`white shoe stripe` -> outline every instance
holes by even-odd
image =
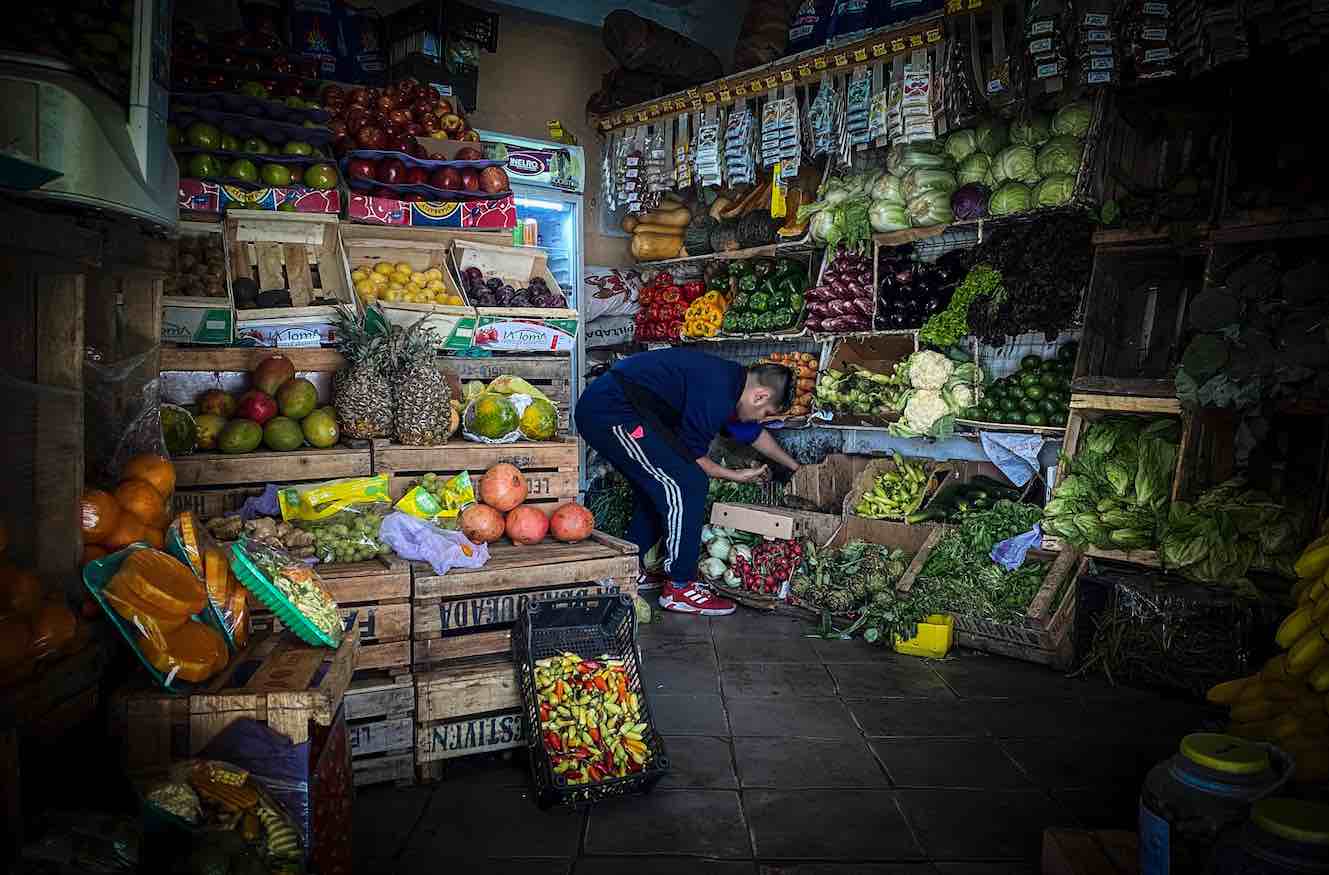
[[[621,426],[617,426],[612,429],[618,438],[626,453],[661,485],[665,493],[667,510],[665,547],[666,557],[664,567],[666,572],[672,571],[673,563],[678,554],[681,544],[681,531],[682,503],[681,490],[675,481],[659,468],[651,463],[638,443],[627,436],[626,430]]]

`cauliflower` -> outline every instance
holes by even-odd
[[[957,413],[973,406],[977,400],[973,388],[966,384],[956,384],[950,390],[950,403],[953,410]]]
[[[939,420],[951,412],[940,392],[932,389],[923,389],[912,393],[904,408],[902,419],[897,425],[910,433],[920,435],[927,434]]]
[[[909,359],[908,375],[911,386],[916,389],[927,390],[940,390],[950,377],[954,368],[953,363],[942,354],[929,350],[915,352]]]

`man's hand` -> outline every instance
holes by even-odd
[[[769,475],[769,468],[765,465],[755,468],[749,468],[730,471],[730,478],[733,482],[744,483],[753,482],[766,479]]]

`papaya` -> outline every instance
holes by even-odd
[[[150,638],[139,641],[140,650],[151,665],[164,674],[170,674],[174,669],[178,679],[188,682],[201,682],[224,668],[228,659],[226,643],[214,629],[199,622],[189,621],[173,632],[165,634],[161,643]]]
[[[112,580],[122,580],[121,586],[126,587],[148,605],[156,608],[158,612],[170,616],[196,614],[203,609],[206,596],[203,584],[179,561],[157,550],[140,549],[128,556]]]

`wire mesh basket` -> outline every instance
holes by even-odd
[[[636,616],[631,597],[623,594],[566,599],[530,600],[521,606],[511,639],[523,703],[523,722],[538,805],[544,809],[559,803],[574,806],[614,797],[646,793],[669,771],[669,760],[662,740],[655,726],[640,669]],[[638,696],[641,720],[647,724],[641,738],[650,756],[638,772],[590,783],[571,783],[562,775],[556,773],[545,743],[535,672],[537,660],[572,653],[591,661],[603,655],[623,661],[628,688]]]

